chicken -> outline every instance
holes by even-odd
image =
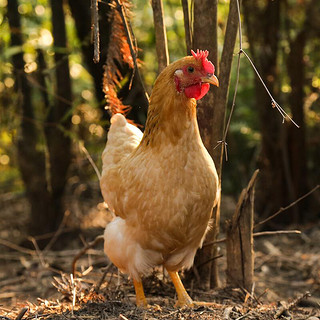
[[[152,92],[144,134],[136,127],[129,123],[121,113],[113,115],[105,149],[102,155],[103,167],[100,187],[105,201],[116,217],[106,227],[104,235],[104,251],[111,261],[123,272],[129,274],[133,281],[135,289],[137,306],[146,307],[147,303],[144,293],[141,278],[153,267],[163,265],[170,276],[177,292],[178,306],[192,306],[193,302],[185,290],[178,274],[179,269],[191,267],[197,250],[202,244],[207,230],[210,217],[219,195],[217,174],[214,163],[204,146],[200,137],[196,116],[196,100],[201,99],[208,91],[211,84],[218,86],[218,80],[214,74],[214,65],[207,59],[208,51],[198,51],[167,66],[157,78]]]

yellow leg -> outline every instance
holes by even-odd
[[[136,303],[137,307],[140,307],[145,308],[148,306],[147,301],[145,297],[145,296],[142,283],[141,281],[133,280],[135,290],[136,294]]]
[[[193,307],[194,305],[193,301],[192,300],[186,291],[177,272],[168,271],[168,275],[169,274],[171,278],[177,293],[178,298],[177,305],[178,306],[183,307],[181,306]]]

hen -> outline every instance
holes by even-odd
[[[196,116],[196,100],[201,99],[208,91],[211,84],[218,86],[218,80],[214,74],[214,65],[207,59],[208,51],[198,51],[171,64],[158,76],[152,92],[144,134],[136,127],[128,123],[123,115],[115,114],[112,118],[106,146],[102,156],[103,168],[100,185],[104,200],[115,215],[114,220],[107,225],[104,235],[105,240],[104,251],[110,259],[121,271],[130,275],[133,280],[136,294],[136,304],[143,307],[147,305],[142,285],[141,278],[152,267],[163,265],[169,273],[177,292],[178,305],[192,306],[193,302],[184,288],[178,274],[179,269],[192,267],[196,250],[201,246],[205,236],[212,210],[216,203],[218,195],[218,180],[215,166],[200,137]]]

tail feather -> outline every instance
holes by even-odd
[[[130,69],[134,69],[134,64],[123,23],[121,16],[117,9],[116,3],[111,2],[112,27],[110,41],[104,75],[103,88],[109,109],[112,115],[119,113],[126,115],[131,110],[131,106],[125,105],[122,102],[118,97],[118,92],[122,85],[123,77],[120,71],[124,66],[128,66]],[[127,0],[122,0],[122,5],[124,6],[126,14],[130,13],[130,2]]]
[[[117,165],[126,158],[136,149],[140,142],[142,138],[143,134],[140,129],[129,123],[128,123],[126,119],[122,114],[119,113],[114,115],[111,119],[111,124],[110,129],[108,133],[108,138],[107,143],[102,155],[103,166],[102,173],[102,177],[107,170],[115,165]]]

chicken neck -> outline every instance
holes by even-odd
[[[187,130],[191,130],[190,134],[200,138],[196,117],[196,100],[187,98],[183,93],[178,93],[172,85],[159,85],[156,84],[151,95],[146,126],[143,138],[141,142],[141,147],[154,147],[167,143],[177,144],[180,139]]]

